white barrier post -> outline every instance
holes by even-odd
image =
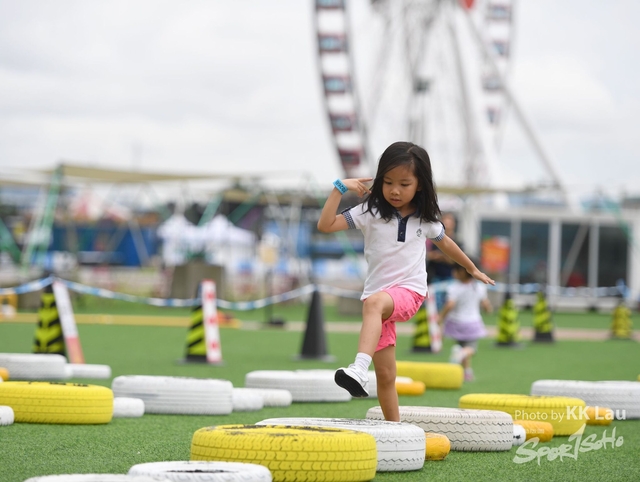
[[[201,284],[201,291],[204,329],[205,333],[206,353],[207,363],[214,364],[223,364],[222,357],[217,310],[216,305],[216,288],[214,280],[203,280]]]
[[[59,281],[53,281],[52,286],[53,291],[64,338],[68,354],[69,363],[78,364],[84,364],[85,362],[81,346],[76,323],[68,290],[65,284]]]

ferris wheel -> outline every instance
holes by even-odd
[[[398,140],[409,140],[426,147],[430,154],[434,171],[440,184],[473,187],[496,187],[510,178],[498,159],[508,117],[514,116],[538,160],[539,173],[527,177],[563,191],[561,179],[523,113],[508,84],[516,29],[514,21],[515,0],[314,0],[318,66],[321,77],[323,97],[336,154],[347,177],[374,175],[377,159],[387,145]]]

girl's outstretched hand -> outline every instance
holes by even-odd
[[[342,181],[345,186],[351,191],[355,192],[360,197],[371,192],[369,188],[363,184],[367,182],[371,182],[374,178],[353,178],[351,179],[346,179]]]
[[[495,285],[495,281],[485,274],[478,269],[476,267],[473,271],[468,271],[470,275],[474,277],[475,279],[487,284]]]

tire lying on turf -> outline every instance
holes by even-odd
[[[292,401],[292,395],[288,390],[278,389],[241,388],[233,388],[232,396],[233,404],[233,411],[246,411],[259,410],[265,407],[286,407],[291,405]],[[245,394],[248,399],[246,400],[242,398]]]
[[[10,381],[0,384],[0,405],[8,405],[14,410],[15,422],[62,424],[105,424],[111,421],[113,413],[113,392],[107,387],[75,383],[53,382],[14,382]]]
[[[458,451],[506,451],[511,449],[513,437],[513,424],[511,416],[505,412],[486,410],[468,410],[440,407],[400,406],[400,421],[415,424],[427,432],[433,432],[445,435],[450,441],[451,450]],[[370,408],[366,415],[366,419],[384,420],[380,406]]]
[[[615,411],[616,418],[636,419],[640,417],[640,383],[629,381],[587,381],[565,380],[551,380],[545,379],[533,382],[531,389],[531,395],[548,395],[573,397],[581,399],[589,406],[607,407]]]
[[[587,425],[601,425],[605,426],[610,425],[615,417],[614,411],[608,408],[604,407],[598,407],[586,406],[586,420]]]
[[[168,479],[163,477],[149,476],[135,476],[120,474],[65,474],[63,475],[56,475],[40,476],[27,479],[23,482],[172,482]]]
[[[446,435],[430,432],[425,432],[426,450],[425,459],[431,461],[438,461],[443,460],[449,453],[451,449],[450,441]]]
[[[82,378],[105,379],[111,378],[111,367],[107,365],[91,364],[67,364],[67,369],[70,370],[70,378]]]
[[[464,374],[462,366],[458,364],[446,363],[432,363],[422,362],[396,361],[397,376],[404,376],[409,377],[415,381],[422,381],[426,388],[447,389],[458,389],[463,385]]]
[[[233,384],[228,380],[162,376],[149,376],[136,375],[132,376],[118,376],[112,382],[112,389],[116,397],[138,398],[144,400],[145,413],[166,414],[209,415],[223,415],[230,414],[233,408],[232,397]]]
[[[144,401],[142,399],[125,397],[114,397],[114,405],[113,418],[136,418],[144,415],[145,409]]]
[[[515,419],[513,423],[521,426],[524,428],[526,435],[526,440],[538,437],[540,442],[548,442],[553,438],[554,432],[553,426],[551,423],[547,422],[528,420],[521,420]]]
[[[239,425],[223,425],[203,428],[194,433],[191,446],[191,460],[215,460],[237,462],[258,462],[270,469],[274,481],[295,481],[314,480],[367,481],[374,478],[377,462],[375,438],[367,433],[326,427],[298,427]]]
[[[396,390],[398,395],[402,395],[415,396],[421,395],[425,392],[426,388],[425,383],[421,381],[401,382],[396,381]]]
[[[367,433],[375,437],[377,452],[377,472],[419,470],[423,467],[425,458],[425,434],[422,429],[411,424],[375,420],[330,418],[294,418],[273,418],[260,421],[255,425],[301,426],[306,427],[310,426],[329,427],[351,430]]]
[[[292,401],[292,396],[290,391],[281,389],[258,389],[254,388],[250,389],[258,393],[263,397],[263,401],[264,407],[287,407],[291,405]]]
[[[264,406],[264,399],[262,395],[254,389],[248,388],[232,388],[232,396],[233,412],[250,411],[256,411],[261,410]]]
[[[5,426],[13,424],[15,419],[14,413],[13,409],[9,406],[0,406],[0,426]]]
[[[335,384],[333,371],[327,370],[300,370],[296,371],[276,370],[260,370],[250,372],[245,375],[245,387],[252,388],[283,389],[291,393],[293,402],[342,402],[351,400],[351,395],[345,390]]]
[[[487,410],[498,410],[508,413],[515,419],[519,419],[550,422],[553,426],[555,436],[567,436],[582,432],[586,421],[583,411],[586,403],[578,398],[546,396],[533,396],[514,394],[471,394],[463,395],[459,400],[459,408]]]
[[[68,379],[69,375],[66,358],[58,354],[24,354],[0,353],[0,365],[8,370],[12,380],[61,380]]]
[[[526,440],[527,439],[527,435],[525,430],[523,426],[514,423],[513,428],[514,428],[513,433],[513,446],[519,446],[523,444]]]
[[[272,476],[268,468],[262,465],[246,463],[216,461],[212,462],[202,461],[173,461],[169,462],[157,462],[138,464],[131,467],[127,475],[150,475],[162,477],[175,482],[272,482]]]

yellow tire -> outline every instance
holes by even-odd
[[[274,482],[283,481],[368,481],[375,477],[377,462],[376,439],[367,433],[335,428],[310,426],[305,427],[270,425],[263,426],[253,425],[222,425],[202,428],[194,433],[191,446],[191,461],[221,461],[255,463],[266,466],[271,471]]]
[[[0,367],[0,379],[4,381],[5,381],[9,379],[9,373],[7,369],[2,367]]]
[[[109,388],[98,386],[75,383],[53,382],[9,382],[0,383],[0,405],[6,405],[13,408],[15,416],[15,422],[61,424],[104,424],[111,421],[113,413],[113,393]]]
[[[397,371],[397,376],[404,376],[412,378],[415,381],[422,381],[426,388],[447,389],[459,389],[463,383],[464,375],[462,366],[458,364],[445,363],[412,362],[408,361],[396,361]]]
[[[605,426],[610,425],[614,418],[614,412],[610,408],[602,407],[597,407],[587,406],[586,409],[587,422],[586,420],[587,425],[603,425]]]
[[[429,432],[425,432],[426,442],[426,447],[425,460],[435,460],[433,461],[443,460],[449,454],[451,447],[450,441],[446,435]]]
[[[425,383],[421,381],[404,382],[400,382],[396,381],[396,390],[399,395],[410,395],[414,396],[421,395],[425,392],[426,388]]]
[[[553,438],[554,432],[553,425],[547,422],[528,420],[514,420],[514,423],[523,427],[526,433],[526,440],[537,437],[540,442],[548,442]]]
[[[514,394],[468,394],[461,397],[459,401],[459,407],[469,409],[496,410],[509,413],[513,418],[525,420],[544,421],[551,423],[556,436],[567,436],[577,433],[582,433],[586,420],[584,413],[585,402],[577,398],[554,396],[533,396]]]

